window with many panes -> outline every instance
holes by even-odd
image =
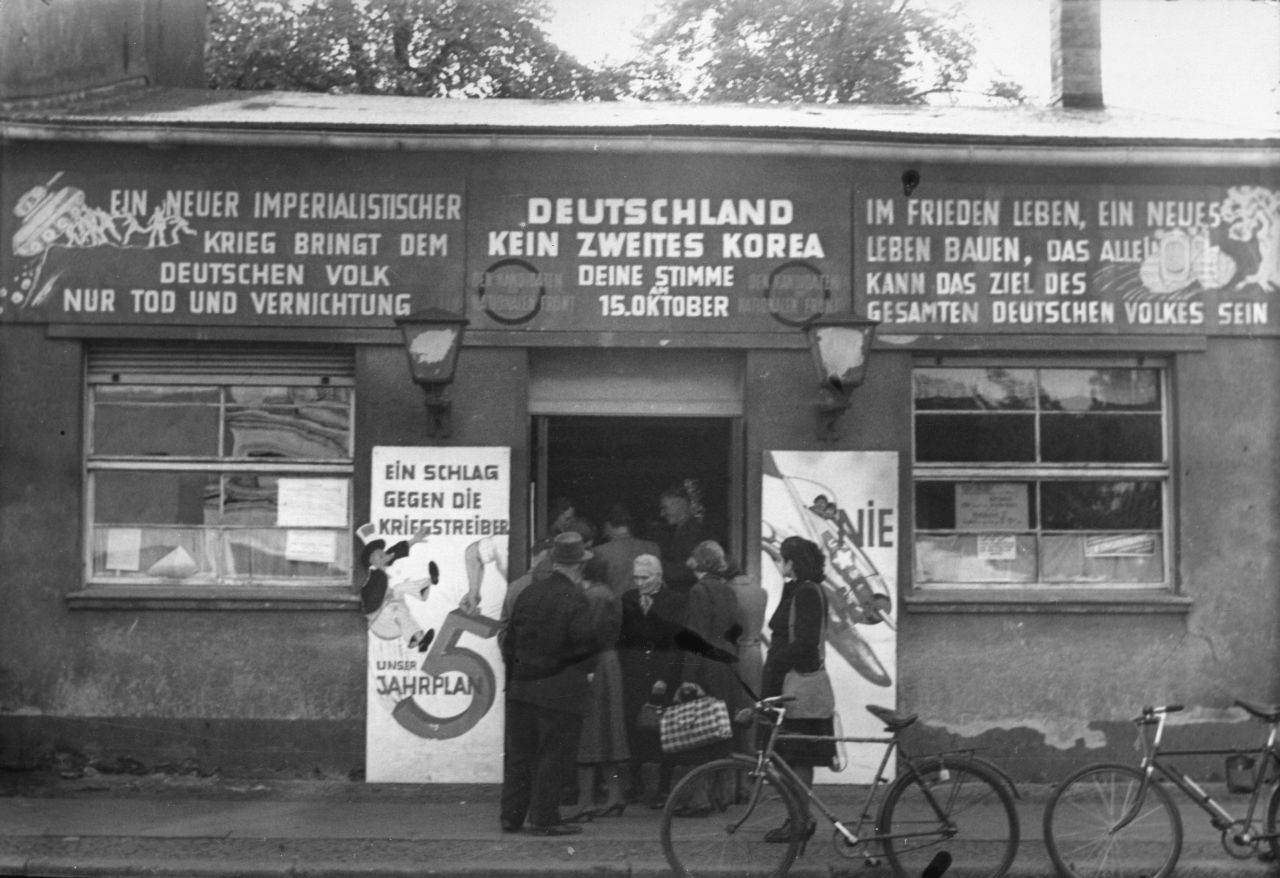
[[[1135,365],[959,365],[919,366],[913,371],[914,465],[914,573],[916,586],[994,587],[998,586],[1163,588],[1169,584],[1168,548],[1170,480],[1166,370]]]
[[[351,582],[351,489],[353,466],[353,385],[350,353],[244,349],[205,351],[112,349],[90,352],[86,477],[88,505],[88,571],[90,584],[154,584],[197,588],[204,586],[340,586]]]

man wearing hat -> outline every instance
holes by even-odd
[[[596,635],[591,625],[589,607],[580,583],[583,565],[591,556],[580,533],[569,531],[556,535],[548,556],[551,573],[533,579],[514,601],[502,646],[507,679],[504,773],[501,800],[501,824],[504,831],[519,832],[528,817],[529,832],[541,835],[570,835],[581,831],[581,825],[561,822],[559,807],[563,778],[563,755],[567,741],[578,742],[583,714],[590,700],[589,663],[581,661],[596,651]]]

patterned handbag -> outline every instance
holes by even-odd
[[[660,726],[660,748],[667,753],[676,753],[727,740],[733,736],[727,706],[724,701],[710,696],[704,696],[667,707],[662,714]]]

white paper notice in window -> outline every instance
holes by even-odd
[[[335,535],[333,531],[299,530],[290,529],[286,532],[285,557],[290,561],[328,564],[332,564],[336,558]]]
[[[335,527],[344,528],[348,526],[348,482],[344,479],[322,478],[280,478],[278,482],[277,507],[277,527]]]
[[[996,483],[974,482],[956,484],[956,526],[958,530],[971,531],[996,531],[1025,530],[1029,528],[1028,493],[1025,483]]]
[[[1085,556],[1091,558],[1110,557],[1150,557],[1156,553],[1156,540],[1153,534],[1121,534],[1119,535],[1091,535],[1086,538]]]
[[[134,528],[109,528],[106,534],[106,569],[121,571],[139,571],[142,530]]]
[[[977,538],[977,555],[979,559],[987,561],[1012,561],[1017,559],[1017,538],[1011,534],[979,534]]]

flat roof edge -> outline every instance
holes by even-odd
[[[297,126],[207,126],[0,120],[0,141],[108,143],[153,146],[245,146],[403,151],[431,151],[778,155],[948,163],[997,163],[1108,166],[1280,167],[1280,139],[1228,141],[1098,138],[905,134],[890,132],[820,132],[785,129],[749,134],[734,129],[697,130],[682,127],[632,129],[614,127],[547,129],[441,129],[347,130]]]

